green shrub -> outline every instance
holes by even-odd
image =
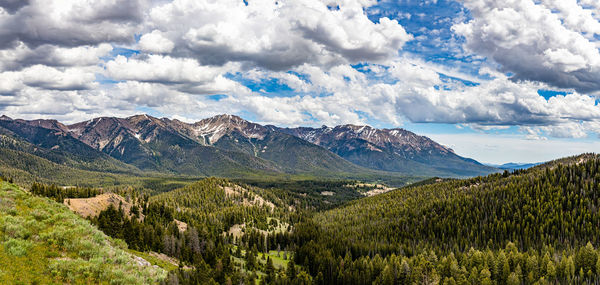
[[[48,212],[42,209],[36,209],[32,211],[31,214],[36,220],[40,221],[48,219],[50,216]]]
[[[14,239],[10,238],[5,244],[5,248],[8,254],[15,256],[23,256],[27,254],[27,250],[33,245],[30,241],[19,239]]]
[[[1,229],[8,237],[13,238],[27,238],[30,236],[30,232],[25,228],[25,220],[21,217],[17,217],[8,215],[10,216],[4,216],[0,219]]]
[[[39,222],[33,218],[29,218],[25,223],[25,227],[28,233],[27,239],[32,239],[36,241],[39,240],[39,235],[36,233],[40,233],[46,226],[43,222]]]
[[[16,214],[16,209],[14,203],[14,201],[5,197],[0,197],[0,212],[8,213],[11,212],[15,212]]]
[[[51,259],[57,258],[61,256],[58,252],[49,250],[50,251],[45,251],[44,253],[44,257]]]
[[[99,254],[98,251],[97,247],[89,240],[82,240],[79,245],[78,247],[82,248],[83,249],[79,251],[79,256],[84,259],[88,260],[94,257]]]
[[[105,241],[106,237],[101,231],[96,231],[92,234],[92,238],[93,242],[94,242],[100,245],[100,246],[104,246],[105,245]]]

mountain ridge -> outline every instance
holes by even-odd
[[[478,163],[474,160],[458,156],[452,149],[439,144],[428,138],[403,129],[377,129],[369,126],[343,125],[334,127],[310,128],[282,128],[271,125],[263,125],[248,121],[238,116],[225,114],[215,116],[192,123],[187,123],[176,119],[158,118],[144,114],[124,118],[110,117],[100,117],[72,124],[64,124],[55,120],[32,120],[12,119],[6,116],[0,117],[0,127],[12,127],[18,134],[34,144],[42,146],[45,138],[40,138],[34,133],[22,131],[27,129],[44,130],[51,139],[76,140],[95,150],[141,170],[164,171],[181,174],[200,175],[229,175],[233,172],[258,170],[273,173],[361,173],[379,171],[426,176],[471,176],[487,174],[498,170]],[[21,129],[13,125],[22,125]]]
[[[300,137],[308,141],[324,147],[346,159],[358,165],[376,170],[412,173],[417,173],[426,171],[434,175],[451,173],[456,176],[470,176],[483,175],[494,172],[494,168],[486,166],[472,159],[459,156],[453,150],[438,143],[425,136],[421,136],[402,128],[386,129],[379,129],[368,126],[360,126],[349,124],[333,127],[311,128],[307,127],[287,128],[270,127],[274,129]]]

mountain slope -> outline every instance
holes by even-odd
[[[489,174],[498,171],[495,168],[483,165],[474,160],[459,156],[452,150],[437,143],[426,137],[417,135],[403,129],[378,129],[368,126],[342,125],[331,128],[323,126],[322,128],[278,128],[270,125],[271,129],[290,134],[326,148],[351,162],[361,166],[373,169],[414,174],[426,174],[432,176],[472,176]]]
[[[339,208],[316,214],[313,219],[296,225],[293,238],[300,243],[295,254],[296,260],[326,284],[596,284],[600,273],[600,238],[597,233],[597,225],[600,221],[599,179],[600,175],[600,155],[586,154],[551,162],[529,169],[462,180],[453,180],[415,187],[407,187],[376,196],[353,201]]]
[[[148,170],[169,171],[182,174],[199,175],[239,176],[246,172],[260,171],[275,173],[293,173],[354,172],[367,171],[348,162],[326,150],[296,137],[270,130],[260,125],[248,122],[238,117],[229,115],[219,115],[190,125],[177,120],[159,119],[146,115],[139,115],[126,118],[101,118],[66,126],[72,136],[92,147],[126,163]]]
[[[132,164],[144,170],[166,171],[179,174],[235,176],[245,172],[258,171],[279,172],[277,166],[270,162],[239,152],[218,149],[202,144],[193,138],[187,136],[190,126],[175,120],[159,119],[145,115],[122,118],[99,118],[67,126],[68,130],[74,137],[92,147],[126,163]]]
[[[251,226],[253,220],[258,221],[263,230],[267,230],[267,217],[279,216],[273,213],[284,213],[287,207],[282,200],[267,191],[259,188],[236,184],[225,179],[211,178],[206,178],[190,185],[151,197],[149,201],[149,207],[160,205],[170,209],[177,209],[175,217],[181,220],[198,225],[203,224],[214,229],[219,233],[226,231],[235,224],[244,224]]]
[[[0,134],[0,173],[5,176],[14,178],[14,181],[20,185],[28,185],[35,181],[51,183],[59,183],[60,185],[103,186],[114,185],[126,181],[132,182],[133,175],[125,173],[114,173],[102,171],[103,164],[95,162],[87,163],[73,159],[68,158],[50,149],[50,150],[39,147],[21,139],[10,136]],[[109,171],[112,164],[108,164],[107,171]],[[90,169],[100,169],[98,170],[87,170]]]
[[[303,173],[318,174],[347,172],[346,173],[368,172],[370,171],[354,165],[325,149],[295,136],[283,133],[261,125],[249,122],[239,117],[230,115],[221,115],[202,120],[194,124],[194,136],[201,142],[223,149],[241,152],[273,162],[287,173]]]
[[[460,157],[451,150],[428,139],[400,129],[389,130],[349,125],[317,129],[306,128],[286,129],[256,124],[233,115],[219,115],[191,124],[165,118],[159,119],[144,114],[125,118],[103,117],[70,125],[65,125],[54,120],[13,120],[4,116],[0,118],[0,133],[30,143],[34,148],[18,150],[39,156],[61,165],[86,170],[133,173],[148,171],[181,175],[239,177],[254,175],[278,176],[286,174],[344,178],[374,178],[407,176],[473,176],[495,172],[494,168],[482,165],[473,160]]]
[[[127,252],[123,242],[111,239],[94,227],[90,223],[71,212],[65,206],[45,198],[35,197],[11,184],[0,181],[0,284],[49,284],[59,283],[80,284],[84,283],[101,284],[156,284],[166,278],[166,271],[152,266],[148,262]]]
[[[65,125],[53,120],[36,120],[32,121],[18,120],[13,120],[5,116],[0,118],[0,134],[3,138],[1,142],[2,146],[14,150],[30,153],[61,165],[89,170],[108,172],[134,172],[139,171],[137,168],[117,160],[96,150],[82,142],[71,136]]]

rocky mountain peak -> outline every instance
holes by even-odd
[[[28,125],[36,127],[40,127],[53,130],[63,134],[67,134],[69,131],[67,127],[63,124],[57,121],[58,120],[44,119],[35,119],[37,120],[25,121],[20,121],[22,122],[26,122]]]
[[[71,135],[88,145],[98,150],[102,150],[113,141],[117,137],[122,137],[124,134],[133,133],[131,124],[125,119],[110,117],[100,117],[67,126],[68,129]]]
[[[335,132],[335,139],[340,140],[361,139],[379,147],[389,147],[400,148],[406,151],[412,151],[416,152],[425,151],[434,151],[444,153],[453,153],[452,149],[448,148],[437,143],[427,137],[418,135],[414,133],[401,128],[387,129],[379,129],[366,125],[353,125],[349,124],[335,127],[332,132]]]
[[[249,138],[263,139],[266,134],[269,130],[263,126],[258,124],[252,123],[234,115],[222,114],[210,118],[204,119],[194,124],[194,130],[197,137],[207,138],[209,144],[216,143],[220,138],[229,133],[233,132],[237,132],[246,137]]]

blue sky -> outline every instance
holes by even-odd
[[[243,1],[237,0],[208,1],[91,0],[83,6],[76,0],[49,2],[33,0],[17,7],[0,5],[0,21],[5,28],[0,34],[5,41],[0,46],[0,104],[3,113],[13,117],[30,118],[50,117],[69,123],[104,115],[125,116],[141,113],[193,121],[221,113],[236,114],[253,121],[284,126],[313,126],[347,124],[368,124],[383,128],[404,128],[430,137],[453,148],[460,154],[491,163],[543,161],[586,151],[597,151],[600,128],[600,107],[597,99],[600,89],[600,3],[570,0],[563,2],[544,0],[503,1],[485,0],[370,1],[352,0]]]

